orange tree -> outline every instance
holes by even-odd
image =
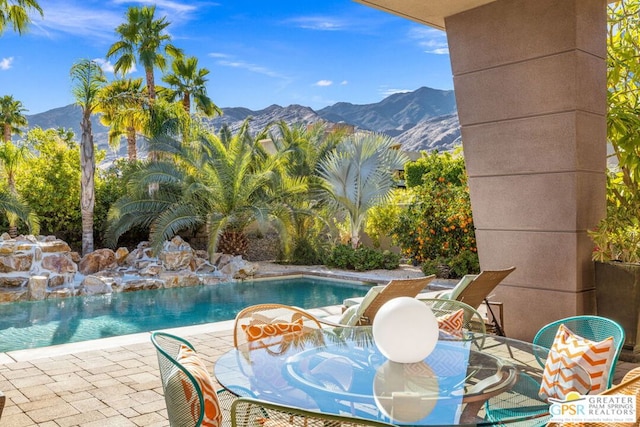
[[[407,189],[407,204],[400,214],[392,233],[395,242],[401,249],[404,255],[417,264],[421,264],[425,274],[435,273],[442,277],[460,277],[465,274],[479,272],[479,267],[471,208],[463,158],[446,154],[433,154],[418,160],[428,164],[425,170],[422,184]],[[447,176],[436,176],[444,170],[457,170],[458,173]],[[442,162],[452,164],[463,167],[442,167]]]

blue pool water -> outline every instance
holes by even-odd
[[[206,286],[141,291],[103,295],[0,304],[0,352],[41,347],[176,327],[188,326],[233,319],[243,307],[261,303],[278,303],[308,308],[339,304],[346,298],[364,295],[369,287],[364,285],[304,277],[304,278],[228,283]]]

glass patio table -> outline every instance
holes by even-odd
[[[381,354],[373,340],[371,327],[315,329],[302,334],[288,334],[247,343],[222,355],[215,364],[214,373],[217,380],[223,387],[239,396],[251,397],[266,401],[325,413],[354,416],[405,425],[494,425],[540,418],[541,422],[548,418],[549,405],[537,396],[543,369],[537,359],[545,360],[548,349],[506,337],[469,335],[462,339],[442,334],[433,352],[420,363],[403,364],[390,361]]]

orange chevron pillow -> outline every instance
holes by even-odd
[[[258,324],[242,325],[242,328],[246,335],[249,342],[259,340],[268,337],[280,335],[293,332],[296,333],[301,333],[303,329],[303,318],[299,318],[292,322],[277,322],[266,324]]]
[[[599,394],[607,388],[609,377],[609,373],[615,351],[613,337],[609,337],[599,342],[595,342],[584,338],[574,333],[563,324],[559,327],[545,364],[541,386],[539,393],[540,397],[545,400],[552,398],[564,400],[569,391],[575,391],[583,395],[588,393],[593,394]],[[571,369],[577,365],[584,370]]]
[[[437,317],[438,324],[438,328],[443,331],[457,338],[462,338],[463,334],[464,316],[464,309],[460,309],[453,312],[449,313],[443,316]]]
[[[206,367],[196,352],[186,345],[182,345],[176,359],[196,380],[203,394],[204,404],[204,417],[201,425],[207,427],[221,427],[222,423],[222,413],[220,408],[219,401],[210,376]],[[190,413],[193,424],[197,421],[199,416],[198,409],[198,398],[186,377],[181,371],[181,382],[187,402],[190,406]]]

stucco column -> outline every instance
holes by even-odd
[[[482,269],[518,267],[496,290],[494,299],[504,302],[506,333],[512,337],[530,339],[543,324],[565,316],[594,312],[595,304],[591,242],[586,231],[595,226],[605,211],[606,127],[606,0],[499,0],[445,19],[467,170],[480,259]]]

